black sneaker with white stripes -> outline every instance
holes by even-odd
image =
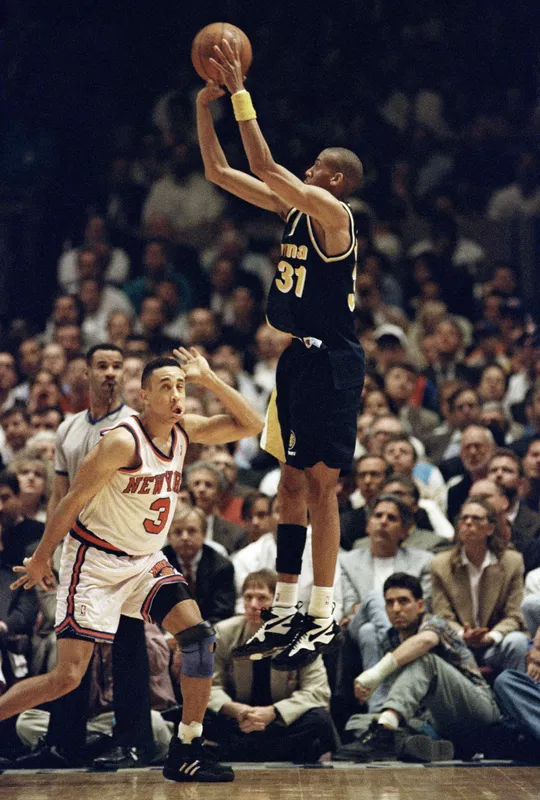
[[[177,736],[172,737],[169,747],[169,751],[163,769],[163,775],[166,779],[178,782],[230,782],[234,780],[234,773],[231,767],[219,764],[211,746],[204,746],[202,737],[195,738],[190,745],[184,744]]]
[[[277,670],[285,671],[299,669],[315,661],[317,657],[337,643],[340,629],[333,617],[326,619],[313,617],[308,614],[302,617],[302,624],[297,629],[295,638],[288,646],[272,659],[272,667]]]
[[[270,609],[261,610],[261,617],[263,624],[259,629],[245,644],[233,649],[232,654],[233,658],[256,660],[275,655],[291,644],[302,626],[304,617],[295,607],[288,613],[283,615]]]

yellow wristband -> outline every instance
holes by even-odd
[[[252,102],[250,93],[245,89],[234,93],[231,97],[234,113],[236,121],[246,121],[257,118],[257,116]]]

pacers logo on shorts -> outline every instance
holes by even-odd
[[[288,455],[290,455],[295,456],[296,454],[295,450],[296,442],[296,438],[295,434],[292,430],[290,433],[288,448]]]

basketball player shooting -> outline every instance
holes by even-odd
[[[250,95],[245,89],[238,47],[224,40],[209,62],[221,72],[221,82],[229,91],[252,175],[230,168],[215,131],[208,105],[226,93],[218,84],[210,82],[197,96],[197,119],[199,140],[207,179],[257,207],[278,213],[285,221],[280,260],[267,300],[267,319],[270,325],[293,336],[292,344],[284,351],[277,366],[276,387],[269,404],[261,445],[282,463],[279,489],[280,521],[277,534],[277,584],[273,607],[263,612],[264,626],[235,653],[236,657],[258,659],[273,655],[272,666],[286,671],[310,663],[334,641],[340,629],[333,619],[333,588],[340,536],[336,488],[341,468],[350,468],[356,436],[356,420],[364,376],[364,354],[355,334],[353,319],[356,264],[356,237],[351,209],[343,200],[361,184],[363,166],[355,154],[343,148],[323,149],[302,181],[274,160],[258,124]],[[308,516],[312,527],[314,583],[307,615],[298,611],[298,580],[306,539]]]
[[[163,776],[174,781],[224,782],[233,780],[232,769],[219,765],[202,740],[202,723],[211,688],[214,662],[215,631],[202,617],[182,575],[173,568],[162,553],[177,502],[188,441],[210,444],[226,443],[260,433],[262,421],[240,394],[220,380],[197,351],[181,348],[174,353],[179,358],[161,357],[148,362],[143,371],[141,397],[145,408],[140,415],[124,418],[110,429],[82,461],[69,489],[50,517],[34,555],[14,570],[23,574],[11,586],[29,589],[38,584],[48,590],[52,579],[50,559],[57,545],[69,531],[64,543],[57,598],[56,629],[58,641],[58,662],[51,672],[16,683],[0,699],[0,721],[76,689],[84,675],[96,641],[113,641],[121,614],[157,622],[175,637],[182,652],[181,683],[183,710],[178,735],[172,738]],[[227,412],[209,418],[184,413],[186,380],[212,391],[221,401]]]

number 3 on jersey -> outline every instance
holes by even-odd
[[[157,498],[150,506],[150,509],[159,513],[156,520],[146,518],[143,523],[144,528],[147,533],[155,535],[160,533],[163,529],[168,519],[171,504],[170,497]]]
[[[294,292],[297,297],[301,299],[304,289],[307,271],[305,266],[301,266],[295,269],[287,262],[282,260],[278,263],[277,268],[281,272],[281,277],[276,278],[276,287],[283,293],[288,293],[293,288],[294,282],[295,275],[297,279]]]

